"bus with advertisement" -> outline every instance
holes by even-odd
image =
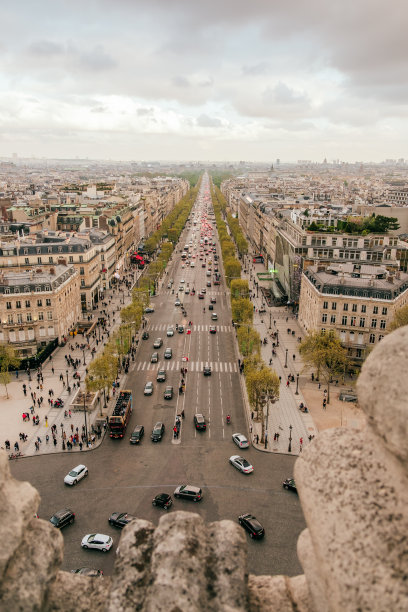
[[[129,390],[124,390],[119,392],[113,413],[109,418],[108,422],[109,426],[109,434],[111,438],[123,438],[132,412],[132,392]]]

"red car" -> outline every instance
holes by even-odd
[[[204,296],[201,292],[198,296],[199,299],[204,299]]]

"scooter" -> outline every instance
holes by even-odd
[[[231,419],[230,415],[227,415],[226,418],[226,423],[229,424],[231,423]]]

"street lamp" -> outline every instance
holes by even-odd
[[[296,389],[295,394],[298,395],[299,395],[298,389],[299,377],[299,373],[297,373],[296,376]]]
[[[286,348],[285,361],[284,367],[287,368],[288,366],[287,362],[288,356],[288,348]]]
[[[67,389],[69,385],[68,378],[68,368],[66,371],[67,386]]]
[[[84,391],[83,389],[84,399],[83,405],[84,413],[84,420],[85,428],[86,444],[88,444],[88,432],[87,425],[86,406],[86,385],[84,385]]]
[[[289,425],[290,434],[289,435],[289,441],[288,452],[291,453],[292,451],[292,445],[291,447],[292,441],[292,425]]]
[[[269,329],[271,329],[272,325],[272,315],[271,310],[269,314],[270,319],[269,324]]]
[[[85,348],[81,349],[83,350],[83,365],[86,365],[85,356]]]

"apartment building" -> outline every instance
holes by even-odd
[[[40,348],[56,338],[60,342],[65,338],[81,316],[79,272],[71,265],[57,265],[46,268],[38,266],[28,271],[0,271],[0,342],[8,343],[13,346],[21,357],[28,357],[36,354]]]
[[[302,277],[298,321],[306,333],[315,330],[335,330],[338,334],[343,346],[347,348],[350,359],[358,366],[364,360],[367,347],[371,347],[380,341],[387,332],[390,323],[394,316],[395,310],[407,304],[408,300],[408,274],[398,271],[390,272],[383,266],[350,263],[325,265],[321,264],[309,266],[303,273]]]

